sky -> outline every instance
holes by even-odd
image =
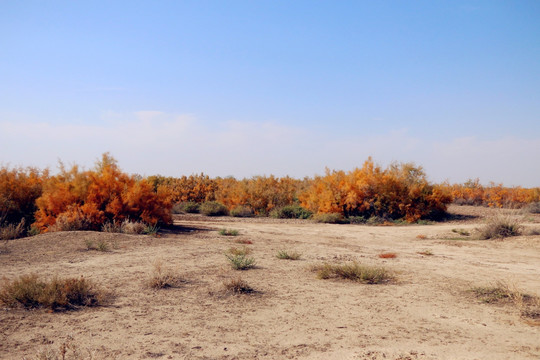
[[[0,165],[57,169],[58,161],[90,168],[103,153],[110,152],[125,172],[146,175],[180,176],[200,173],[241,178],[262,175],[302,177],[324,174],[325,168],[348,171],[361,166],[369,156],[383,167],[393,162],[412,162],[423,167],[431,181],[458,183],[478,177],[484,185],[491,181],[509,186],[540,187],[540,1],[444,1],[302,1],[261,0],[253,1],[18,1],[0,0]]]

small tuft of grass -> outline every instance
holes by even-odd
[[[481,302],[489,304],[511,304],[519,310],[522,317],[535,322],[540,326],[540,297],[523,293],[514,286],[512,286],[505,282],[499,281],[493,286],[475,287],[470,290]]]
[[[149,224],[145,226],[142,232],[144,234],[152,236],[158,236],[158,231],[159,233],[160,227],[156,224]]]
[[[290,260],[298,260],[301,258],[301,254],[295,251],[291,252],[289,252],[285,250],[279,250],[276,255],[276,257],[279,259]]]
[[[423,251],[418,252],[418,254],[426,256],[433,256],[434,254],[431,250],[427,249],[425,250],[421,250]]]
[[[164,269],[163,262],[160,260],[156,260],[153,265],[153,273],[151,277],[148,282],[149,287],[157,290],[170,288],[177,287],[182,283],[181,277],[171,270],[167,269]]]
[[[225,290],[230,293],[237,294],[250,294],[255,292],[255,289],[252,287],[245,281],[240,278],[235,278],[237,279],[232,279],[223,283]]]
[[[245,256],[251,254],[252,250],[244,246],[245,247],[240,248],[234,247],[229,248],[227,252],[229,254],[235,256],[241,255]]]
[[[421,239],[427,239],[427,236],[423,234],[418,234],[416,237],[416,238]]]
[[[62,279],[55,277],[49,281],[43,281],[35,274],[23,275],[11,282],[4,278],[3,284],[0,288],[0,302],[9,307],[16,307],[21,306],[28,309],[44,307],[54,311],[61,310],[70,310],[75,309],[81,306],[97,306],[102,304],[105,299],[105,293],[91,282],[83,277],[77,278],[68,278]]]
[[[110,251],[110,247],[108,243],[104,240],[100,239],[97,243],[92,240],[88,239],[85,242],[86,250],[90,251],[93,250],[97,251],[106,252]]]
[[[226,236],[237,236],[239,235],[239,231],[234,229],[221,229],[218,231],[219,235]]]
[[[225,254],[226,257],[229,261],[233,269],[238,270],[247,270],[255,267],[255,259],[251,257],[247,257],[247,255],[245,254],[238,254],[236,255],[228,253],[230,254]]]
[[[356,262],[341,264],[330,264],[326,263],[321,265],[316,265],[311,268],[312,271],[316,272],[319,279],[332,279],[330,278],[344,279],[369,284],[380,284],[387,283],[393,280],[394,276],[385,268],[362,265]]]
[[[378,254],[379,259],[380,258],[387,259],[392,259],[397,257],[397,254],[392,252],[385,252],[387,253],[382,253]]]

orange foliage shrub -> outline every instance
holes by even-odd
[[[278,178],[271,176],[256,176],[250,179],[237,180],[233,178],[217,179],[217,189],[215,193],[215,200],[227,206],[230,211],[240,205],[249,207],[254,210],[255,214],[263,215],[267,214],[274,208],[293,204],[296,201],[297,193],[304,187],[307,180],[299,180],[288,177]]]
[[[34,225],[45,231],[56,225],[63,229],[73,230],[78,227],[82,230],[99,230],[105,222],[120,222],[128,218],[134,221],[142,221],[148,224],[171,223],[170,211],[171,207],[170,196],[166,190],[159,188],[155,192],[152,185],[146,180],[138,180],[134,177],[121,172],[114,159],[105,153],[93,171],[80,171],[76,165],[67,171],[62,165],[59,174],[48,179],[43,186],[43,195],[36,201],[38,209],[35,215],[36,221]]]
[[[462,184],[444,185],[451,193],[455,203],[461,205],[480,205],[492,207],[505,207],[520,208],[527,204],[540,201],[540,188],[505,187],[501,184],[497,184],[492,182],[487,186],[481,185],[478,178],[473,180],[469,180]]]
[[[160,175],[148,177],[148,181],[154,188],[156,191],[159,187],[166,189],[170,194],[170,199],[173,203],[184,202],[194,202],[201,203],[207,201],[214,201],[215,197],[214,194],[217,188],[218,184],[217,180],[209,178],[209,176],[202,173],[199,175],[190,175],[189,177],[183,176],[181,178],[167,177],[160,176]]]
[[[35,205],[35,201],[42,193],[43,180],[49,176],[47,171],[42,172],[34,168],[16,168],[10,169],[3,166],[0,170],[0,226],[4,223],[18,223],[24,218],[27,225],[33,222],[33,215],[36,209]]]
[[[339,213],[345,216],[362,216],[367,217],[376,216],[393,219],[404,218],[411,223],[422,218],[437,216],[446,210],[446,205],[451,202],[451,195],[441,187],[429,184],[422,169],[411,164],[392,164],[386,170],[377,165],[369,158],[362,167],[347,173],[340,171],[327,171],[325,176],[319,176],[314,179],[312,185],[299,196],[302,206],[316,213]]]

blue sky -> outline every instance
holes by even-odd
[[[470,178],[531,187],[540,185],[540,2],[536,1],[52,1],[0,1],[0,164],[56,168],[57,159],[90,167],[103,152],[110,151],[126,172],[148,175],[159,174],[175,176],[203,172],[213,176],[289,175],[300,177],[323,173],[325,168],[351,170],[370,156],[383,165],[396,161],[414,162],[424,167],[431,181],[462,182]]]

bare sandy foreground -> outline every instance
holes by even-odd
[[[159,237],[86,232],[53,233],[12,241],[0,255],[0,274],[9,279],[28,273],[36,273],[46,277],[84,276],[116,294],[110,305],[54,314],[45,310],[0,309],[0,359],[34,359],[41,350],[58,349],[65,341],[95,353],[95,359],[540,359],[540,326],[523,319],[516,307],[481,303],[469,290],[475,286],[492,285],[498,281],[506,281],[526,293],[540,295],[540,235],[485,241],[457,240],[453,229],[474,229],[482,224],[483,217],[432,225],[396,226],[334,225],[295,220],[215,218],[187,215],[176,217],[178,228]],[[364,264],[383,266],[395,272],[398,281],[390,284],[371,285],[335,280],[321,280],[308,268],[314,264],[354,261]],[[250,250],[258,265],[254,270],[234,271],[223,254],[240,240],[251,240]],[[185,280],[178,288],[154,290],[146,285],[158,260]],[[224,282],[240,277],[258,291],[250,295],[232,295],[224,291]],[[114,248],[108,252],[85,251],[85,241],[106,240]],[[276,257],[278,250],[297,251],[303,255],[299,261],[281,260]],[[217,229],[237,229],[241,234],[235,237],[218,235]],[[540,217],[529,215],[525,220],[528,226],[540,226]],[[454,206],[452,212],[494,211]],[[396,259],[380,259],[378,253],[396,252]],[[429,256],[418,254],[427,250],[434,255]]]

